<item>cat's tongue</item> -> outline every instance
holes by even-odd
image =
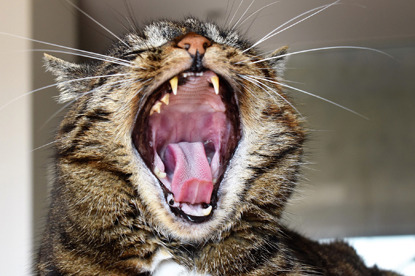
[[[212,175],[211,171],[202,142],[182,142],[178,143],[172,143],[168,145],[165,154],[166,168],[173,172],[171,184],[175,202],[184,202],[192,204],[206,203],[210,203],[211,196],[213,189]]]

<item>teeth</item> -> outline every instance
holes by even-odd
[[[172,206],[173,204],[174,206],[174,199],[172,195],[173,194],[168,194],[167,199],[168,204]]]
[[[211,204],[208,208],[204,209],[202,209],[202,212],[203,216],[206,216],[210,214],[212,210],[212,206]]]
[[[172,91],[174,95],[177,95],[178,79],[178,77],[176,76],[174,77],[169,81],[171,86]]]
[[[157,101],[153,106],[150,111],[150,116],[155,112],[160,113],[161,109],[161,107],[162,103],[159,101]]]
[[[166,173],[161,171],[160,170],[158,167],[155,167],[154,170],[154,174],[160,179],[166,178]]]
[[[180,204],[174,201],[174,198],[172,194],[168,194],[167,198],[167,202],[170,206],[175,207],[179,207],[180,205]]]
[[[169,103],[169,100],[170,94],[165,94],[160,101],[164,103],[166,105],[170,104]]]
[[[192,76],[196,76],[200,77],[203,76],[204,72],[195,72],[197,73],[191,72],[185,72],[180,75],[184,78],[186,78]]]
[[[212,76],[211,79],[211,81],[213,85],[215,93],[217,96],[219,93],[219,80],[218,76]]]

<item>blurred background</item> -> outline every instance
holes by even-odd
[[[415,172],[415,36],[415,2],[411,0],[343,0],[336,5],[282,32],[258,46],[266,52],[288,44],[291,52],[330,46],[354,46],[374,48],[392,56],[365,50],[339,49],[297,54],[289,58],[285,78],[287,84],[325,98],[360,113],[365,119],[325,101],[293,90],[286,91],[307,121],[306,125],[309,135],[299,189],[288,207],[285,221],[301,233],[317,239],[350,238],[369,264],[377,263],[382,267],[395,256],[393,267],[408,275],[415,275]],[[32,93],[30,91],[53,84],[51,76],[43,71],[42,56],[46,49],[63,50],[17,37],[21,36],[95,52],[104,53],[116,39],[65,0],[22,0],[0,2],[0,165],[0,212],[1,216],[0,245],[0,275],[30,275],[31,260],[39,241],[47,204],[48,182],[53,178],[47,166],[51,161],[54,134],[64,107],[55,102],[57,92],[54,87]],[[161,18],[180,19],[190,15],[203,19],[210,18],[222,26],[237,26],[238,30],[254,42],[290,19],[305,12],[334,1],[313,0],[249,1],[231,0],[190,1],[132,0],[81,0],[72,2],[110,30],[120,36],[130,30],[132,25],[140,26],[152,20]],[[52,54],[70,61],[86,62],[72,55]],[[252,16],[248,16],[260,8],[265,8]]]

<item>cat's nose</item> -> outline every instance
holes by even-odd
[[[206,49],[212,45],[211,41],[205,37],[192,32],[187,34],[177,43],[177,46],[188,51],[188,52],[191,56],[195,56],[197,52],[201,55],[205,54]]]

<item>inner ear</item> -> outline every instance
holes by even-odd
[[[266,57],[268,61],[276,72],[278,77],[282,77],[284,73],[285,69],[286,61],[287,63],[288,46],[284,46],[276,50]]]
[[[58,89],[60,90],[59,101],[61,103],[69,101],[76,99],[79,95],[79,93],[85,92],[89,81],[85,79],[89,74],[86,66],[73,63],[63,60],[47,54],[44,54],[44,63],[46,70],[52,73],[55,77]]]

